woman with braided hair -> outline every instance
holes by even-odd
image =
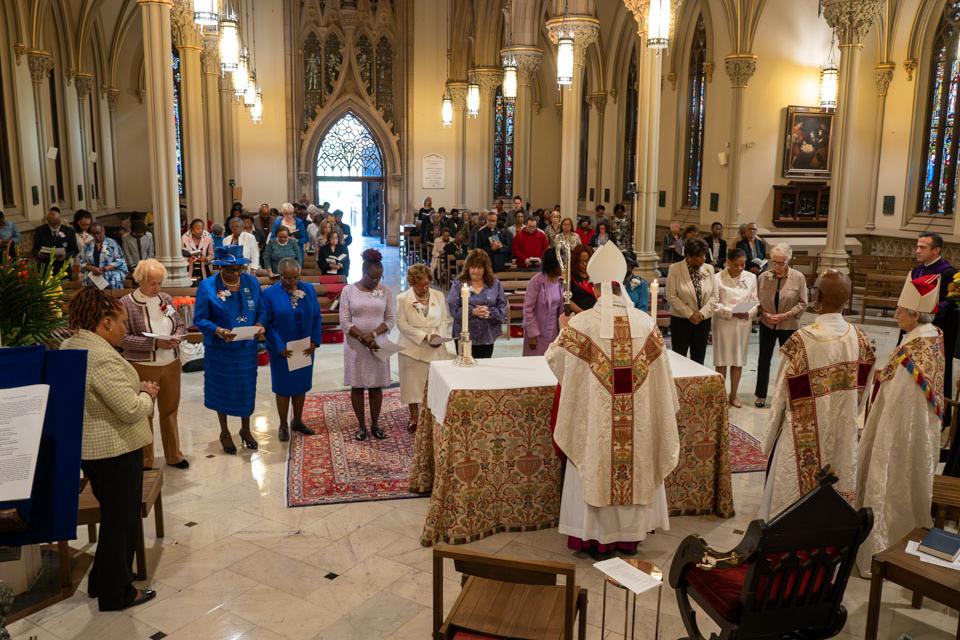
[[[156,591],[136,589],[133,585],[132,564],[139,537],[141,499],[143,479],[143,447],[154,442],[148,422],[160,387],[152,382],[141,382],[135,368],[116,351],[126,334],[126,312],[120,301],[93,286],[86,286],[76,294],[69,304],[69,326],[77,333],[63,342],[61,348],[88,351],[81,457],[81,467],[100,506],[101,520],[98,546],[88,582],[88,595],[97,597],[100,611],[122,610],[152,600],[156,595]]]
[[[386,335],[394,326],[396,309],[393,292],[380,282],[383,274],[382,256],[378,250],[368,249],[363,252],[362,279],[344,288],[341,294],[339,311],[341,328],[348,336],[344,344],[344,385],[351,387],[351,402],[359,424],[355,439],[362,441],[368,438],[364,412],[364,389],[369,394],[371,432],[375,438],[383,440],[386,436],[378,424],[382,401],[382,390],[391,382],[389,360],[382,360],[374,354],[379,349],[378,337]]]

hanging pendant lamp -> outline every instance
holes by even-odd
[[[504,60],[503,69],[502,92],[504,99],[509,100],[514,100],[517,98],[518,82],[518,70],[516,60],[511,57]]]
[[[452,127],[454,115],[453,103],[449,94],[445,93],[442,99],[441,106],[441,123],[444,128]]]
[[[473,118],[478,118],[480,111],[480,87],[475,81],[471,81],[468,85],[466,98],[467,108],[467,116]]]
[[[218,6],[218,0],[194,0],[193,4],[194,10],[194,21],[195,25],[207,28],[217,28],[219,23]]]
[[[669,46],[671,23],[671,4],[672,0],[650,0],[648,11],[647,47],[653,49],[664,49]]]
[[[574,38],[572,33],[567,34],[561,34],[557,42],[557,84],[561,86],[571,86],[573,82],[574,51]]]
[[[224,74],[235,71],[239,65],[240,55],[239,24],[235,14],[230,13],[220,18],[219,27],[220,38],[219,43],[221,70]]]

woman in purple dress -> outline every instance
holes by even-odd
[[[339,315],[341,328],[347,336],[344,346],[344,385],[351,387],[351,402],[358,421],[357,440],[362,441],[368,437],[364,413],[364,390],[368,391],[370,410],[370,431],[377,440],[387,437],[378,424],[382,401],[382,389],[390,385],[390,370],[389,359],[383,361],[374,354],[379,349],[377,338],[386,334],[394,327],[396,306],[393,292],[380,282],[383,274],[382,256],[378,250],[368,249],[363,252],[362,276],[359,281],[344,288],[340,297]]]
[[[507,302],[502,284],[494,275],[490,259],[483,249],[474,249],[468,255],[458,279],[454,280],[447,295],[447,302],[453,322],[453,337],[457,338],[457,347],[459,351],[459,337],[462,325],[462,308],[461,287],[465,285],[469,287],[468,310],[468,329],[472,344],[472,355],[476,358],[492,358],[495,340],[501,335],[507,312]]]
[[[546,250],[542,259],[541,272],[530,279],[525,292],[523,310],[524,343],[523,356],[542,356],[559,333],[559,317],[562,312],[563,306],[561,279],[561,267],[554,248]]]

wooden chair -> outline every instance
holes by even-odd
[[[850,271],[849,275],[851,282],[851,293],[847,308],[852,312],[854,295],[863,295],[867,272],[881,272],[882,265],[880,256],[872,256],[854,255],[849,257],[848,265]]]
[[[904,280],[903,275],[889,275],[878,272],[870,272],[865,275],[862,298],[860,323],[864,324],[866,309],[871,308],[878,308],[885,311],[896,309],[900,294],[903,288]]]
[[[434,548],[433,561],[433,640],[452,640],[464,636],[478,640],[539,639],[573,640],[574,619],[579,615],[578,640],[586,640],[587,590],[576,587],[575,565],[557,561],[533,561],[493,556],[441,545]],[[463,574],[462,589],[445,620],[443,614],[443,565],[445,557],[452,559],[457,571]],[[565,575],[564,585],[558,585],[556,578]]]
[[[848,615],[842,601],[849,575],[855,563],[857,550],[872,528],[873,516],[871,509],[854,510],[833,488],[836,478],[825,469],[821,474],[820,485],[768,523],[758,520],[752,521],[739,546],[726,553],[715,551],[699,536],[690,535],[681,542],[670,568],[669,583],[676,591],[681,616],[690,640],[703,640],[690,599],[699,605],[722,630],[713,639],[722,640],[793,637],[806,639],[829,638],[840,632]]]
[[[803,273],[806,279],[808,290],[812,288],[818,276],[819,266],[819,256],[801,255],[796,255],[791,258],[790,266]]]

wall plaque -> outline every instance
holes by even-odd
[[[445,165],[444,156],[439,154],[431,153],[423,156],[422,161],[422,189],[443,189],[445,180]]]

